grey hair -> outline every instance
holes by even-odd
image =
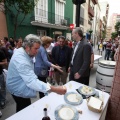
[[[76,31],[79,35],[79,36],[83,38],[83,32],[80,27],[76,27],[74,30],[75,33]]]
[[[41,40],[40,39],[37,35],[31,34],[30,34],[26,36],[23,42],[22,46],[25,50],[26,46],[27,46],[31,48],[35,42],[36,43],[41,44]]]

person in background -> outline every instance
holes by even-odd
[[[25,37],[25,38],[21,48],[18,49],[13,55],[9,64],[8,72],[6,82],[6,86],[8,90],[11,94],[16,103],[16,112],[17,112],[23,109],[31,104],[30,98],[36,97],[36,93],[38,90],[38,92],[40,91],[46,94],[47,94],[50,92],[54,92],[61,95],[66,93],[66,88],[64,88],[61,86],[58,87],[52,86],[48,83],[43,83],[45,82],[40,81],[34,72],[34,68],[33,57],[36,56],[37,53],[39,48],[40,48],[40,43],[41,45],[40,39],[38,36],[31,34],[30,34]]]
[[[13,49],[15,46],[13,37],[10,37],[9,40],[10,44],[12,47]]]
[[[5,107],[6,95],[6,87],[3,73],[3,66],[6,65],[7,65],[7,59],[5,55],[3,50],[0,49],[0,107],[3,109]],[[2,112],[0,110],[0,118],[2,116]]]
[[[87,41],[83,39],[83,33],[81,29],[77,27],[76,29],[73,29],[72,34],[73,39],[75,40],[77,44],[76,45],[73,51],[72,58],[70,66],[68,70],[70,71],[70,80],[73,80],[86,85],[89,85],[89,80],[90,70],[91,54],[91,46]]]
[[[55,46],[59,45],[58,40],[59,42],[59,37],[58,35],[56,42],[54,43],[54,47]]]
[[[3,37],[5,38],[3,40],[5,44],[5,48],[8,49],[10,44],[7,37]]]
[[[89,39],[88,41],[91,45],[93,48],[93,43],[92,39]]]
[[[99,51],[100,40],[98,42],[98,49]]]
[[[35,64],[35,68],[34,66],[35,73],[38,77],[39,80],[45,82],[46,82],[46,78],[48,77],[48,73],[49,67],[53,67],[55,69],[60,70],[58,71],[63,72],[60,68],[62,67],[58,66],[57,66],[53,64],[49,61],[49,57],[46,50],[50,45],[52,41],[52,38],[47,36],[43,36],[41,39],[42,44],[38,50],[38,52],[35,58],[36,59]],[[40,92],[39,91],[40,98],[44,97],[44,93]]]
[[[0,48],[4,53],[7,59],[7,62],[9,62],[9,58],[10,56],[7,48],[5,48],[5,44],[3,40],[1,40],[0,43]],[[6,70],[8,66],[9,65],[6,65]]]
[[[111,42],[111,39],[109,39],[109,40],[106,44],[106,48],[105,55],[104,59],[106,60],[107,59],[108,61],[110,56],[112,44]]]
[[[63,73],[61,73],[57,70],[54,71],[54,78],[56,81],[58,85],[63,84],[65,84],[67,82],[68,72],[68,68],[70,63],[71,55],[72,48],[71,48],[67,45],[65,44],[65,40],[66,41],[64,36],[59,36],[59,40],[58,41],[59,45],[54,47],[52,51],[53,64],[54,63],[56,65],[58,65],[62,67],[61,69],[63,70]]]
[[[99,45],[99,55],[102,55],[103,47],[102,39]]]
[[[21,38],[19,38],[15,40],[15,47],[13,53],[19,48],[22,47],[22,42],[23,42]]]
[[[71,39],[70,41],[68,38],[69,43],[68,41],[68,45],[71,49],[73,45],[72,40]]]
[[[103,44],[103,51],[106,50],[106,41],[104,39]]]
[[[13,48],[10,44],[8,48],[9,58],[9,62],[13,54]]]

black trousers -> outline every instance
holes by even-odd
[[[46,83],[46,77],[42,77],[38,76],[38,78],[41,82],[42,81]],[[39,97],[41,98],[45,96],[44,93],[40,92],[39,93]]]
[[[31,102],[30,98],[24,98],[13,95],[12,94],[14,101],[15,99],[16,105],[16,112],[17,112],[23,109],[31,104]]]
[[[69,80],[71,81],[72,80],[83,84],[88,86],[89,84],[89,76],[83,77],[78,78],[80,79],[76,79],[75,80],[74,75],[71,71],[70,73]]]

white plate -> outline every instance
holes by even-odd
[[[58,120],[78,120],[79,116],[77,109],[72,106],[68,105],[61,105],[57,107],[55,111],[55,118]]]
[[[87,86],[82,86],[78,88],[78,91],[82,94],[88,96],[94,95],[96,92],[94,88]]]
[[[81,95],[77,93],[73,92],[69,92],[65,94],[64,97],[65,102],[72,105],[78,105],[82,103],[83,101],[83,99]]]

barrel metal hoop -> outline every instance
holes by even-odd
[[[98,73],[104,76],[113,77],[113,75],[109,75],[103,74],[97,71],[97,73]]]
[[[103,68],[114,69],[116,68],[114,67],[110,66],[112,67],[108,66],[103,66],[99,64],[99,66]],[[110,68],[108,68],[108,67],[109,67]]]
[[[96,83],[102,86],[103,86],[103,85],[99,83],[96,81]],[[110,86],[104,86],[110,88],[112,87]]]

